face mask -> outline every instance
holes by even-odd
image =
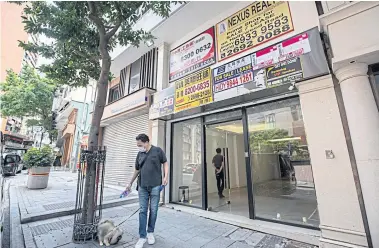
[[[138,147],[139,151],[142,152],[146,152],[146,148],[142,147]]]

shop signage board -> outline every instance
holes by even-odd
[[[294,58],[284,61],[278,63],[273,66],[266,68],[267,87],[273,87],[284,84],[291,83],[292,83],[299,79],[303,78],[303,71],[302,69],[301,58],[299,57],[295,58]]]
[[[163,116],[169,115],[174,113],[174,107],[175,87],[171,86],[161,91],[156,92],[154,95],[154,101],[150,108],[149,115],[149,119],[156,119]]]
[[[170,82],[181,78],[198,70],[203,68],[208,67],[216,61],[215,54],[215,47],[214,28],[212,27],[197,36],[171,51],[170,54],[170,71],[169,78]]]
[[[216,25],[216,36],[218,62],[231,57],[283,35],[293,31],[294,29],[289,4],[288,2],[264,1],[257,1],[222,21]]]
[[[211,79],[211,72],[209,67],[208,67],[183,78],[175,82],[175,105],[174,109],[175,113],[192,108],[211,103],[213,100],[212,88]]]
[[[265,88],[265,83],[257,85],[254,79],[253,66],[252,67],[251,54],[238,59],[216,68],[213,71],[213,83],[214,101],[218,101],[239,95],[247,93],[251,90],[258,90],[263,87]]]
[[[253,70],[258,70],[262,68],[264,68],[279,62],[280,53],[277,45],[273,46],[271,46],[256,52],[251,55],[252,57]]]
[[[278,45],[279,52],[280,54],[279,61],[283,61],[292,58],[300,56],[307,53],[311,52],[311,49],[309,41],[309,37],[307,33],[302,33],[304,34],[301,34],[286,40],[282,42]]]

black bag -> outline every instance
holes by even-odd
[[[139,170],[141,174],[141,170],[143,166],[150,154],[150,152],[147,152],[145,157],[143,161],[140,163],[139,164]],[[139,173],[137,180],[136,192],[137,190],[138,192],[138,189],[140,181],[140,175]],[[137,161],[138,159],[139,153],[137,156]]]

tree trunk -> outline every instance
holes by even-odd
[[[106,99],[111,62],[111,58],[106,50],[106,53],[102,60],[102,66],[100,75],[99,79],[97,83],[97,95],[91,123],[91,125],[88,142],[88,148],[90,151],[94,151],[98,149],[98,140],[101,120],[106,103]],[[87,164],[86,173],[84,194],[82,214],[82,222],[87,224],[89,223],[93,223],[94,219],[94,208],[96,205],[95,198],[96,168],[96,163],[95,162]]]

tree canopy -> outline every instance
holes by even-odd
[[[54,95],[56,88],[56,84],[52,81],[38,74],[35,69],[29,66],[24,66],[20,74],[18,74],[11,70],[7,71],[7,76],[5,81],[0,83],[0,90],[3,92],[0,96],[1,107],[0,111],[3,116],[28,117],[27,126],[43,126],[46,130],[51,131],[52,121],[51,116],[51,112]]]
[[[164,17],[169,17],[171,2],[165,1],[75,1],[56,1],[52,2],[34,1],[28,3],[24,10],[25,16],[23,17],[26,31],[31,34],[42,35],[52,40],[48,43],[39,42],[25,43],[21,42],[21,46],[25,49],[39,54],[44,57],[53,60],[52,64],[44,66],[40,68],[47,76],[59,84],[64,84],[74,86],[84,86],[88,84],[91,78],[97,79],[97,93],[92,118],[88,144],[89,150],[98,148],[100,123],[106,103],[106,99],[108,83],[111,77],[110,68],[112,63],[110,53],[118,44],[122,46],[138,46],[142,42],[153,38],[149,32],[141,29],[135,29],[135,25],[143,13],[150,11]],[[86,169],[86,185],[83,202],[83,210],[82,217],[83,223],[91,223],[93,219],[93,208],[96,204],[95,199],[96,168],[95,164],[89,164]]]
[[[20,43],[23,47],[53,61],[50,65],[42,65],[40,69],[56,82],[76,86],[84,86],[88,84],[90,78],[98,79],[101,71],[101,63],[118,44],[124,46],[130,45],[137,46],[144,41],[153,38],[151,34],[141,29],[134,29],[133,27],[143,13],[149,10],[163,16],[168,16],[170,9],[170,2],[148,1],[101,1],[97,2],[75,1],[57,1],[53,2],[35,1],[28,3],[24,10],[25,16],[23,16],[26,31],[31,34],[43,35],[52,41],[46,43],[42,42]]]

